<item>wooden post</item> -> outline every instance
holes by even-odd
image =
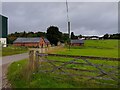
[[[39,54],[38,56],[39,52],[40,51],[36,51],[35,58],[35,64],[36,70],[38,73],[39,61]]]
[[[35,51],[31,50],[29,52],[29,60],[28,64],[29,62],[28,67],[28,71],[27,76],[28,74],[27,79],[29,82],[31,81],[30,76],[30,75],[33,70],[33,62],[34,52]],[[28,84],[30,85],[30,83]]]
[[[29,50],[29,70],[33,69],[33,64],[34,52],[32,49],[30,52]]]

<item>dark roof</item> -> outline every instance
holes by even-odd
[[[100,38],[97,36],[92,36],[89,38]]]
[[[84,43],[84,40],[74,39],[76,40],[71,40],[71,43]]]
[[[23,43],[30,42],[37,43],[35,42],[40,42],[40,37],[32,38],[26,38],[20,37],[22,38],[18,38],[12,43]],[[45,38],[44,39],[46,43],[48,43],[50,42]]]
[[[49,43],[48,39],[44,38],[44,41],[47,43]]]
[[[0,14],[0,18],[2,15],[2,17],[7,19],[9,18],[5,16]]]

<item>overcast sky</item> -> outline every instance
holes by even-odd
[[[3,2],[2,5],[2,14],[8,17],[9,21],[9,33],[16,32],[16,31],[18,32],[27,31],[25,32],[31,31],[35,32],[40,31],[46,32],[47,28],[52,25],[54,25],[58,27],[61,32],[67,32],[66,6],[65,2],[23,2]],[[118,31],[118,4],[114,2],[73,2],[69,3],[71,2],[68,3],[69,7],[69,14],[71,25],[71,31],[72,31],[77,35],[81,34],[84,35],[102,35],[108,33],[112,34],[113,33],[117,33]]]

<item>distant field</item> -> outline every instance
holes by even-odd
[[[24,53],[28,51],[29,50],[25,47],[18,47],[14,46],[10,45],[12,46],[4,47],[2,49],[2,56],[7,56],[17,54]]]
[[[110,57],[118,57],[118,40],[85,40],[85,45],[82,47],[76,46],[78,47],[72,47],[71,46],[70,51],[67,47],[62,49],[62,48],[54,52],[51,53],[64,54],[73,55],[88,56],[95,56]]]

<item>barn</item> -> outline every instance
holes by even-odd
[[[80,39],[82,40],[78,39],[73,39],[75,40],[71,40],[71,46],[83,46],[84,44],[84,40]]]
[[[47,39],[42,37],[30,38],[25,38],[21,37],[23,38],[17,38],[13,43],[14,46],[19,46],[32,47],[39,47],[44,48],[42,47],[47,47],[51,44],[50,43]]]

